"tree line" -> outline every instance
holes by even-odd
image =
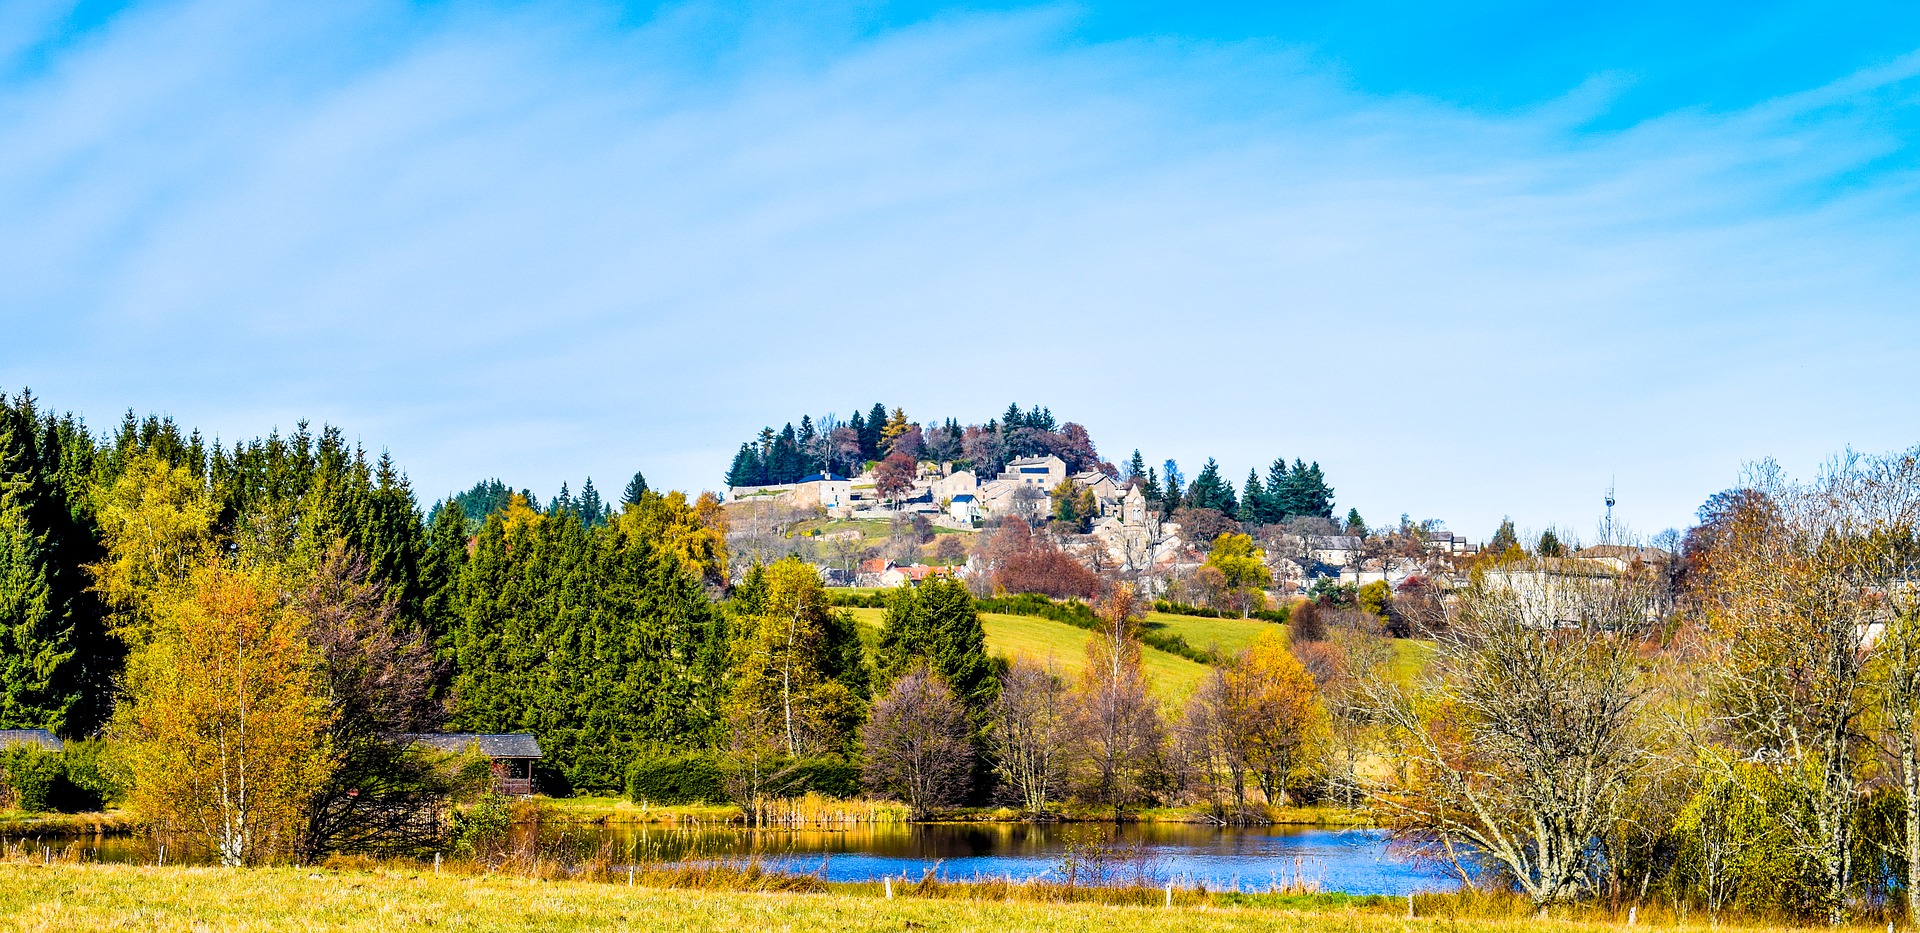
[[[1012,459],[1052,454],[1066,462],[1071,473],[1098,469],[1112,474],[1113,467],[1101,460],[1086,430],[1075,422],[1059,423],[1049,409],[1037,405],[1025,410],[1012,403],[1001,416],[981,424],[963,424],[953,418],[926,424],[910,421],[904,409],[876,403],[864,414],[857,412],[846,423],[831,414],[815,419],[808,414],[778,431],[765,426],[755,439],[741,444],[724,477],[729,487],[787,484],[816,473],[858,474],[870,463],[897,460],[909,469],[919,461],[954,463],[957,468],[974,470],[984,481],[998,475]]]

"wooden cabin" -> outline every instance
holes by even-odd
[[[534,793],[533,766],[543,755],[535,737],[529,733],[488,734],[444,733],[440,734],[418,734],[407,736],[413,741],[444,752],[456,753],[475,748],[490,759],[497,792],[508,796],[524,796]]]

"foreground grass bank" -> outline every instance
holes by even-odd
[[[140,930],[322,931],[349,930],[587,931],[830,930],[1056,931],[1111,930],[1172,931],[1345,931],[1349,933],[1480,930],[1570,931],[1624,928],[1617,918],[1589,914],[1585,919],[1474,915],[1456,897],[1420,897],[1420,918],[1409,921],[1399,899],[1351,899],[1328,895],[1260,898],[1182,893],[1175,908],[1025,900],[1017,887],[988,897],[947,885],[917,896],[904,887],[887,900],[874,885],[838,885],[823,894],[654,889],[591,881],[543,881],[500,875],[435,874],[430,870],[387,870],[158,868],[114,865],[0,863],[0,928],[23,931]],[[1784,928],[1683,922],[1642,917],[1639,928],[1675,931]]]

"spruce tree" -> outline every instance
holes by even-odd
[[[1164,494],[1162,499],[1163,513],[1168,515],[1184,505],[1183,477],[1175,461],[1170,458],[1163,463]]]
[[[1366,536],[1367,528],[1357,508],[1350,508],[1345,520],[1345,528],[1346,534],[1351,535]]]
[[[641,471],[636,471],[623,492],[622,505],[638,505],[648,490],[648,485]]]
[[[1250,469],[1244,485],[1237,516],[1239,521],[1249,524],[1259,524],[1265,521],[1265,511],[1266,495],[1255,470]]]
[[[1282,523],[1298,513],[1289,471],[1284,456],[1274,460],[1269,468],[1265,489],[1267,495],[1266,512],[1270,523]]]
[[[860,437],[863,460],[876,460],[882,457],[881,447],[882,435],[889,417],[886,407],[877,401],[868,412],[864,429]]]
[[[600,524],[607,518],[606,506],[589,476],[584,483],[576,504],[582,520],[590,527]]]
[[[1140,451],[1136,448],[1128,465],[1128,472],[1125,478],[1129,480],[1139,479],[1144,481],[1149,472],[1145,464],[1144,459]]]
[[[726,484],[730,487],[743,487],[757,485],[760,468],[757,457],[751,445],[743,443],[736,455],[725,477]]]
[[[1153,468],[1147,468],[1145,476],[1145,482],[1142,488],[1142,494],[1152,508],[1159,509],[1163,494],[1156,472]]]

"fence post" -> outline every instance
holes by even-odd
[[[883,877],[883,884],[886,899],[893,899],[893,894],[890,876]]]
[[[436,874],[440,873],[442,860],[442,855],[440,852],[436,852],[434,858],[434,871]]]
[[[1165,891],[1165,908],[1171,908],[1173,897],[1173,881],[1170,879],[1167,883]]]
[[[1408,912],[1407,917],[1410,921],[1415,918],[1414,894],[1410,891],[1407,896],[1408,904]]]

